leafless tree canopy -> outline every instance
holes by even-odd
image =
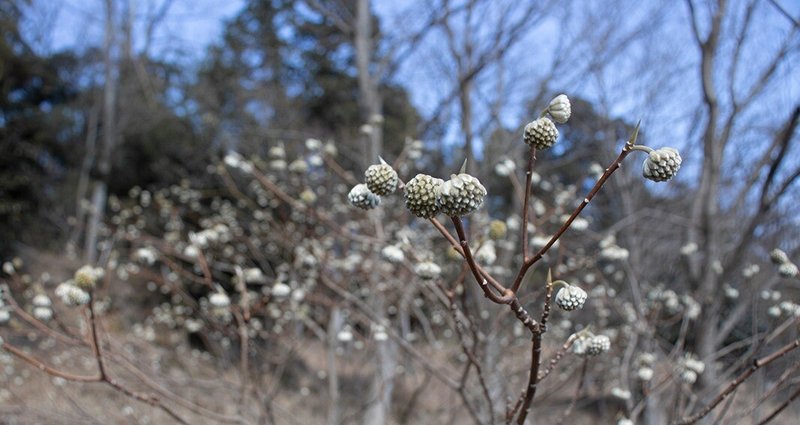
[[[111,423],[370,424],[442,423],[791,424],[800,413],[800,224],[796,210],[800,192],[800,90],[796,71],[800,54],[800,8],[788,0],[574,1],[413,0],[406,2],[355,0],[243,0],[224,5],[210,0],[9,0],[0,2],[0,306],[0,416],[3,423]]]

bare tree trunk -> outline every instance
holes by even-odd
[[[366,135],[368,142],[365,152],[365,164],[374,163],[381,154],[383,145],[382,136],[383,119],[381,114],[382,102],[376,81],[370,70],[370,65],[372,61],[372,32],[369,0],[358,0],[354,33],[355,37],[356,56],[359,90],[359,104],[361,112],[362,120],[370,125],[371,131]]]
[[[365,150],[365,164],[374,163],[382,150],[382,130],[383,118],[381,114],[382,103],[375,78],[370,70],[370,65],[372,61],[372,36],[371,17],[369,0],[358,0],[356,6],[356,18],[354,30],[359,91],[359,101],[362,119],[371,126],[371,131],[367,134],[368,144]],[[386,340],[378,345],[377,370],[373,377],[368,396],[369,404],[364,419],[364,423],[370,425],[384,424],[388,422],[391,410],[391,400],[394,384],[394,370],[397,364],[395,343]],[[370,305],[377,311],[381,311],[384,303],[383,296],[379,294],[370,301]]]
[[[107,194],[107,180],[110,173],[110,162],[111,152],[115,142],[115,126],[116,86],[115,64],[111,54],[116,43],[115,38],[115,0],[106,0],[106,16],[104,50],[103,48],[104,72],[103,119],[102,130],[102,145],[99,160],[97,165],[98,177],[94,185],[92,199],[92,207],[85,246],[84,258],[89,263],[95,262],[97,257],[97,239],[106,204]]]
[[[343,317],[341,311],[338,307],[334,307],[331,313],[328,326],[328,348],[327,352],[328,370],[329,402],[327,418],[328,425],[338,425],[340,420],[340,411],[339,407],[340,403],[338,375],[336,360],[336,354],[337,336],[343,324]]]
[[[91,169],[96,157],[97,133],[97,129],[99,118],[99,107],[95,106],[90,110],[89,119],[87,125],[87,134],[85,144],[86,152],[81,164],[75,199],[76,205],[75,225],[72,230],[67,246],[67,250],[70,255],[75,255],[85,228],[86,214],[86,210],[84,203],[89,187]]]
[[[366,413],[364,420],[364,425],[381,425],[389,423],[391,408],[391,400],[393,392],[394,382],[394,373],[397,363],[397,348],[395,343],[391,340],[386,340],[378,344],[377,370],[373,377],[368,396],[371,403]]]
[[[715,263],[721,261],[721,249],[717,223],[719,190],[724,142],[717,137],[717,124],[720,116],[719,103],[713,77],[715,66],[714,62],[721,31],[721,24],[726,8],[726,0],[720,0],[712,20],[708,36],[704,40],[695,22],[696,18],[691,0],[687,0],[693,22],[696,40],[701,52],[700,76],[704,100],[708,116],[703,135],[703,165],[700,184],[692,209],[692,225],[689,231],[689,241],[694,242],[704,250],[703,263],[699,268],[695,267],[693,271],[698,297],[703,306],[700,320],[696,323],[697,352],[704,361],[711,359],[716,349],[716,337],[720,311],[720,298],[715,295],[720,285]],[[717,372],[712,363],[701,377],[701,385],[708,387],[717,384]]]

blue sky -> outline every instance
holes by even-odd
[[[208,45],[219,40],[224,29],[224,21],[235,16],[245,2],[238,0],[173,0],[165,17],[154,34],[151,53],[157,56],[179,54],[189,59],[200,59]],[[102,0],[33,0],[33,7],[31,11],[35,17],[52,20],[52,34],[46,46],[53,50],[80,48],[97,43],[103,36],[104,9]],[[135,2],[137,6],[137,17],[151,16],[165,0],[140,0]],[[136,27],[135,32],[141,34],[145,31],[143,27]],[[137,48],[141,48],[144,40],[140,39]]]
[[[643,43],[616,59],[616,66],[607,67],[598,75],[583,75],[552,83],[553,89],[585,97],[600,105],[604,104],[614,116],[634,115],[643,119],[648,136],[659,144],[679,145],[687,140],[691,112],[681,105],[696,103],[699,85],[691,63],[696,50],[686,26],[685,7],[682,2],[621,2],[621,7],[630,7],[622,13],[640,13],[659,4],[668,5],[667,15],[674,33],[653,34],[650,41]],[[150,54],[193,63],[201,59],[208,45],[220,39],[225,21],[235,16],[244,4],[244,0],[173,0],[165,18],[154,35]],[[34,0],[30,13],[32,18],[25,29],[40,50],[80,49],[101,42],[103,31],[103,0]],[[537,65],[548,62],[557,37],[577,36],[581,30],[578,26],[561,28],[555,18],[550,18],[525,38],[511,54],[505,71],[511,88],[505,96],[502,118],[506,126],[522,125],[529,117],[523,116],[523,105],[538,87],[541,71]],[[409,88],[413,101],[423,114],[429,113],[447,86],[441,82],[452,77],[446,63],[435,63],[442,60],[440,40],[418,49],[401,69],[395,79]],[[416,1],[402,2],[385,0],[373,2],[376,13],[381,17],[385,33],[397,33],[407,29],[397,21],[399,15],[405,17],[403,24],[420,22],[422,18],[408,13],[408,8]],[[763,25],[754,36],[757,40],[752,52],[754,59],[759,51],[774,48],[782,34],[773,27],[786,26],[787,20],[765,0],[763,8],[768,25]],[[781,69],[785,83],[779,90],[773,90],[768,100],[779,110],[786,110],[800,100],[800,77],[790,69]],[[656,61],[669,56],[677,50],[686,51],[677,57],[686,63],[686,76],[664,75],[655,67],[651,67],[652,75],[642,76],[630,65],[634,62],[651,60]],[[645,93],[654,82],[672,86],[672,91],[661,90],[660,96],[668,96],[657,109],[648,106],[653,100],[634,93]],[[135,0],[138,17],[151,15],[165,0]],[[578,0],[571,4],[579,15],[592,8],[602,9],[603,2]],[[800,16],[800,1],[777,0],[791,15]],[[479,78],[480,91],[492,97],[492,74]],[[463,139],[454,119],[445,141],[456,143]],[[598,13],[611,19],[613,11]],[[138,26],[134,31],[141,35],[144,29]],[[478,104],[476,113],[485,115]],[[746,79],[749,73],[743,72],[741,76]],[[144,41],[139,39],[137,49]]]

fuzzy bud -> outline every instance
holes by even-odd
[[[45,322],[50,320],[53,316],[53,311],[48,307],[35,307],[33,310],[33,316],[38,320]]]
[[[396,171],[382,159],[380,164],[371,165],[365,172],[365,182],[370,191],[377,195],[382,196],[388,195],[395,191],[398,181],[398,177]]]
[[[586,355],[593,356],[599,355],[609,351],[611,347],[611,343],[609,337],[605,335],[598,335],[589,339],[588,343],[586,347]]]
[[[779,266],[778,271],[779,275],[785,278],[792,278],[798,275],[799,271],[797,266],[792,263],[787,261]]]
[[[230,298],[225,293],[221,292],[216,292],[209,296],[209,302],[212,307],[219,308],[227,308],[230,304]]]
[[[565,94],[561,94],[552,99],[548,107],[548,112],[554,121],[558,123],[563,124],[567,122],[570,117],[571,113],[571,107],[570,102],[568,98]]]
[[[584,290],[574,285],[569,285],[564,288],[561,288],[556,295],[555,300],[556,304],[562,309],[566,311],[571,311],[582,308],[588,296]]]
[[[643,176],[648,179],[656,182],[660,182],[669,180],[676,175],[681,165],[682,159],[679,153],[676,149],[669,147],[664,147],[650,152],[648,156],[643,163]]]
[[[477,178],[465,173],[456,175],[452,175],[450,180],[443,183],[438,189],[439,204],[442,212],[449,216],[462,216],[470,214],[480,207],[487,193],[487,191]]]
[[[779,265],[789,262],[788,255],[782,249],[774,248],[770,253],[770,259],[774,264]]]
[[[92,291],[96,286],[98,276],[94,268],[88,265],[84,265],[75,272],[74,277],[74,284],[79,288],[85,291]]]
[[[91,297],[89,293],[69,281],[61,284],[56,288],[55,293],[62,301],[66,305],[72,307],[85,305],[89,303],[91,299]]]
[[[32,303],[34,307],[50,307],[52,303],[50,299],[47,295],[43,294],[38,294],[33,298]]]
[[[542,117],[531,122],[525,126],[523,139],[526,144],[533,146],[537,149],[542,150],[549,148],[555,143],[558,137],[558,131],[552,120],[546,117]]]
[[[366,210],[374,209],[379,205],[381,201],[380,197],[371,192],[365,184],[358,184],[352,188],[348,195],[348,201],[354,206]]]
[[[417,217],[428,219],[434,217],[439,211],[439,204],[437,198],[437,191],[445,181],[425,174],[418,174],[406,184],[404,191],[404,198],[406,207]]]
[[[425,261],[417,264],[414,268],[415,273],[423,280],[431,280],[439,277],[441,273],[441,267],[434,263],[429,261]]]
[[[507,226],[505,222],[501,220],[492,220],[489,225],[489,237],[493,240],[501,240],[505,238],[507,234]]]

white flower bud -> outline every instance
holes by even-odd
[[[284,298],[288,296],[292,291],[290,286],[284,283],[277,282],[272,288],[270,293],[277,298]]]
[[[43,294],[38,294],[33,298],[32,303],[34,307],[49,307],[53,304],[52,303],[50,299],[47,295]]]
[[[566,311],[571,311],[582,308],[589,295],[582,289],[573,285],[569,285],[564,288],[561,288],[556,295],[555,300],[556,304],[562,309]]]
[[[570,102],[568,98],[565,94],[561,94],[552,99],[548,107],[548,112],[555,122],[562,124],[566,123],[570,117],[571,113],[571,107]]]
[[[33,310],[33,315],[37,320],[44,321],[49,321],[53,316],[53,311],[48,307],[35,307]]]
[[[209,302],[212,307],[219,308],[221,309],[230,306],[230,299],[226,293],[219,291],[209,296]]]
[[[348,195],[348,201],[354,206],[366,210],[375,208],[381,203],[381,197],[373,193],[369,190],[366,184],[356,184],[351,190]]]
[[[404,259],[404,254],[402,250],[398,247],[393,245],[388,245],[382,249],[381,254],[383,258],[390,262],[395,263],[401,263]]]
[[[434,263],[429,261],[425,261],[417,264],[414,269],[416,274],[422,279],[427,280],[438,278],[441,273],[441,267]]]
[[[91,299],[89,293],[78,287],[70,281],[61,284],[56,288],[55,293],[62,301],[66,305],[71,307],[85,305],[89,303]]]

